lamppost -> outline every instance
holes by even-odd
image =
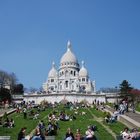
[[[117,86],[115,87],[116,91],[115,89],[116,95],[117,105],[118,103],[118,93]]]

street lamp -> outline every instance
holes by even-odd
[[[118,95],[117,86],[115,87],[116,91],[115,90],[116,94],[117,103],[118,105]]]

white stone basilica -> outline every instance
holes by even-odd
[[[96,100],[96,101],[107,102],[114,102],[116,99],[112,93],[108,94],[103,93],[97,94],[95,90],[95,81],[90,81],[89,77],[88,72],[84,65],[84,63],[82,60],[82,66],[80,67],[77,59],[71,49],[71,45],[70,41],[68,41],[67,46],[67,50],[62,57],[60,61],[60,65],[58,69],[56,69],[54,61],[52,64],[52,68],[49,72],[47,80],[43,85],[43,89],[44,91],[39,94],[37,93],[30,94],[26,93],[24,93],[23,100],[26,102],[30,102],[34,101],[36,103],[34,104],[39,104],[43,101],[45,101],[53,103],[57,102],[68,101],[73,103],[78,102],[87,102],[91,104]]]
[[[72,92],[81,93],[86,93],[90,94],[95,93],[95,81],[90,81],[89,77],[88,72],[84,65],[84,61],[82,61],[82,65],[80,69],[80,67],[77,59],[71,49],[71,45],[70,41],[68,41],[67,46],[67,50],[60,60],[60,66],[58,70],[57,70],[54,62],[52,63],[52,67],[50,71],[49,72],[47,80],[44,84],[43,82],[43,88],[46,93],[74,93]]]

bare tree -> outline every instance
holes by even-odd
[[[12,92],[13,90],[13,89],[17,82],[17,78],[15,74],[13,73],[10,74],[4,71],[0,70],[0,88],[7,88],[11,90]]]
[[[9,76],[7,72],[0,70],[0,88],[4,88],[7,84],[8,86],[9,80]]]
[[[38,89],[33,87],[30,87],[29,90],[31,93],[34,93],[38,91]]]

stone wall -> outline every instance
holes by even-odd
[[[34,104],[39,104],[40,102],[45,100],[45,101],[54,103],[55,102],[59,102],[63,100],[65,100],[69,101],[73,103],[76,102],[87,101],[89,103],[93,103],[93,102],[96,98],[96,101],[105,102],[106,102],[106,97],[105,95],[89,94],[81,94],[71,93],[67,94],[61,93],[63,94],[48,94],[32,95],[24,95],[24,101],[29,102],[29,101],[33,101],[36,103]]]

